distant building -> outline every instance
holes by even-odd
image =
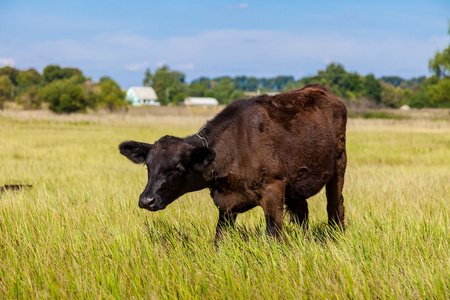
[[[186,97],[183,102],[180,103],[180,105],[187,106],[215,106],[219,105],[218,101],[214,98],[206,97]]]
[[[127,90],[125,99],[130,102],[133,106],[149,105],[156,106],[160,106],[160,102],[157,102],[157,97],[156,93],[152,87],[131,87]]]

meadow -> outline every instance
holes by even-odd
[[[166,134],[185,136],[196,132],[216,111],[190,111],[178,109],[164,112],[135,110],[127,113],[56,116],[48,112],[0,111],[0,185],[19,183],[33,185],[30,190],[4,192],[0,199],[0,298],[71,298],[220,299],[343,299],[347,298],[368,299],[449,299],[450,295],[450,121],[448,109],[437,118],[415,116],[398,119],[361,118],[349,119],[347,135],[348,166],[344,188],[347,226],[345,233],[329,230],[327,224],[325,191],[309,199],[310,215],[309,231],[304,232],[285,219],[286,238],[280,243],[264,237],[265,225],[262,210],[258,207],[238,217],[236,229],[217,245],[213,242],[218,214],[207,189],[185,195],[160,212],[151,212],[139,209],[138,198],[147,181],[145,168],[131,163],[118,153],[117,145],[124,140],[153,141]]]

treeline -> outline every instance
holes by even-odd
[[[201,77],[187,84],[185,80],[185,74],[165,66],[159,68],[153,75],[147,68],[143,82],[143,86],[152,86],[157,94],[160,105],[177,105],[187,97],[214,97],[222,104],[226,104],[236,99],[258,94],[280,92],[310,84],[320,83],[341,99],[357,104],[362,101],[373,105],[396,108],[406,103],[412,108],[433,107],[450,107],[450,79],[448,75],[449,70],[443,65],[436,64],[436,59],[431,59],[430,66],[436,65],[434,75],[428,78],[422,77],[406,80],[396,76],[386,76],[376,79],[372,74],[362,76],[355,72],[347,72],[341,64],[332,63],[315,75],[295,80],[293,76],[279,76],[272,78],[261,78],[242,76],[231,77],[227,76],[213,78]],[[78,68],[62,68],[56,65],[49,65],[40,73],[34,69],[22,71],[8,66],[0,68],[0,109],[3,109],[5,101],[14,101],[25,109],[39,109],[45,104],[51,110],[57,113],[83,112],[89,109],[105,108],[111,111],[123,108],[129,105],[125,98],[125,93],[115,81],[107,77],[102,77],[97,83],[86,77]]]
[[[338,97],[355,103],[365,100],[376,105],[396,108],[404,104],[412,104],[411,98],[414,93],[421,89],[422,83],[425,77],[418,78],[414,78],[410,80],[405,80],[399,77],[383,77],[378,79],[372,74],[363,76],[355,72],[347,72],[341,64],[330,63],[325,70],[320,71],[314,76],[302,78],[299,82],[300,85],[319,83],[323,85]],[[422,107],[428,105],[411,105],[415,107]]]
[[[80,70],[76,68],[62,68],[57,65],[47,65],[41,75],[37,70],[33,69],[22,71],[12,67],[7,66],[0,68],[0,109],[3,109],[5,101],[13,101],[27,109],[38,109],[42,107],[44,103],[53,111],[59,113],[83,112],[89,108],[94,109],[101,107],[105,108],[111,111],[124,107],[128,104],[124,99],[125,95],[118,84],[113,80],[107,77],[103,77],[97,82],[92,82],[91,78],[86,78]]]
[[[342,65],[332,63],[323,71],[319,71],[316,76],[304,78],[300,80],[301,85],[312,83],[320,83],[326,87],[339,97],[356,103],[362,99],[366,99],[375,104],[387,107],[397,108],[404,104],[414,108],[432,107],[437,108],[450,108],[450,78],[447,76],[438,76],[435,74],[428,78],[424,76],[405,80],[397,76],[384,76],[378,79],[371,74],[366,76],[362,76],[357,73],[350,73],[346,72]],[[431,59],[429,64],[431,65],[435,59]]]
[[[258,89],[261,93],[282,91],[288,89],[296,87],[296,82],[292,76],[280,76],[273,78],[260,78],[241,76],[234,77],[224,76],[215,78],[201,77],[193,81],[189,84],[185,82],[185,74],[175,70],[170,70],[169,66],[164,66],[156,70],[153,75],[149,69],[146,70],[143,85],[153,87],[158,97],[158,101],[163,105],[171,104],[176,105],[188,96],[197,97],[211,97],[215,98],[222,104],[226,104],[236,99],[246,97],[246,92],[256,92]]]
[[[310,76],[295,80],[293,76],[280,76],[272,78],[261,78],[242,76],[231,77],[227,76],[214,78],[203,77],[193,80],[189,85],[185,81],[185,74],[178,71],[171,71],[168,66],[163,66],[153,74],[148,68],[143,82],[144,86],[152,86],[155,90],[162,105],[172,104],[176,105],[187,96],[204,97],[214,97],[222,104],[226,104],[235,99],[258,93],[282,92],[290,89],[299,88],[307,84],[320,83],[340,98],[350,103],[371,103],[375,106],[397,108],[406,103],[413,108],[432,107],[450,107],[450,99],[444,95],[436,93],[436,89],[440,89],[438,83],[446,78],[439,79],[435,76],[428,78],[424,76],[407,80],[396,76],[384,76],[378,79],[372,74],[363,76],[355,72],[347,72],[341,64],[331,63],[324,70],[318,71],[315,76]]]

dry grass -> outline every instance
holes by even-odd
[[[213,241],[217,211],[205,190],[183,196],[163,211],[153,213],[138,209],[137,198],[146,182],[145,169],[132,164],[118,153],[117,146],[121,141],[131,139],[151,142],[166,134],[185,136],[198,130],[216,111],[191,112],[178,109],[179,114],[169,116],[141,111],[124,113],[57,116],[46,112],[0,111],[0,185],[11,183],[33,184],[31,191],[5,192],[0,200],[0,298],[213,298],[217,299],[364,298],[404,298],[445,299],[450,297],[450,207],[448,203],[450,191],[450,121],[414,118],[404,120],[350,119],[348,129],[348,168],[344,190],[347,212],[348,227],[345,234],[329,231],[326,226],[325,197],[323,191],[310,200],[310,229],[306,234],[286,221],[286,238],[283,244],[263,238],[264,226],[262,211],[258,208],[238,217],[238,229],[216,248]]]

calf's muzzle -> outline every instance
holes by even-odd
[[[156,199],[155,197],[141,196],[139,200],[139,207],[147,209],[152,210],[153,206],[155,205]]]

